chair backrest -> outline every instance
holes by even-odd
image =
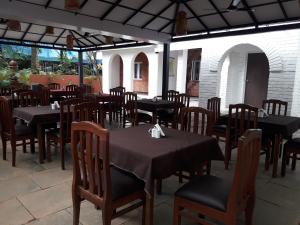
[[[229,105],[229,114],[227,130],[234,132],[235,140],[239,137],[248,129],[253,129],[257,128],[258,108],[245,104],[237,104],[233,105]]]
[[[190,96],[187,94],[179,94],[175,97],[175,101],[181,109],[181,107],[189,107],[190,101]]]
[[[176,101],[176,96],[179,95],[179,92],[174,90],[168,90],[167,95],[167,100],[170,101]]]
[[[74,98],[72,99],[68,99],[60,102],[60,135],[61,137],[65,137],[68,140],[70,140],[71,136],[71,125],[73,118],[73,107],[83,102],[83,100],[79,98]]]
[[[117,88],[114,88],[110,89],[110,95],[115,96],[122,96],[124,93],[123,89]]]
[[[133,124],[134,126],[137,122],[137,94],[133,92],[125,92],[124,96],[123,105],[124,113],[123,111],[123,116],[127,116],[125,117],[129,118],[133,119]]]
[[[12,114],[12,106],[10,101],[4,96],[0,96],[0,125],[1,132],[10,133],[11,135],[14,131],[14,124]]]
[[[287,112],[288,102],[275,99],[271,99],[267,100],[264,100],[263,103],[263,109],[265,109],[269,115],[282,115],[286,116],[287,114]]]
[[[66,91],[76,91],[78,88],[78,86],[76,85],[67,85],[66,87]]]
[[[219,119],[220,115],[220,110],[221,98],[215,97],[211,97],[213,98],[208,99],[207,104],[207,109],[213,112],[214,116],[214,120],[215,122]]]
[[[78,104],[74,106],[73,113],[73,121],[90,121],[96,123],[101,124],[102,127],[104,127],[104,112],[103,108],[99,103],[95,102],[83,102],[85,103]]]
[[[46,87],[41,87],[40,91],[39,92],[40,105],[45,106],[50,105],[50,89]]]
[[[12,91],[12,96],[13,106],[15,107],[19,107],[20,105],[20,95],[22,92],[26,92],[29,90],[25,89],[16,89]]]
[[[109,132],[97,124],[86,121],[77,123],[73,121],[72,126],[72,136],[71,141],[73,165],[73,186],[78,192],[84,196],[89,196],[89,200],[105,206],[105,202],[112,202],[112,193],[110,169],[109,148]]]
[[[191,107],[187,108],[182,108],[180,113],[181,129],[183,131],[187,131],[189,132],[207,136],[210,136],[212,131],[213,113],[210,111],[206,109],[199,107]]]
[[[232,186],[227,205],[227,211],[237,211],[237,208],[244,207],[246,206],[246,201],[251,197],[255,198],[255,183],[259,161],[260,150],[261,146],[261,130],[255,129],[251,130],[247,130],[239,139],[238,144],[238,149],[237,162],[235,168],[235,172],[233,180]]]
[[[122,93],[125,93],[126,91],[125,87],[119,86],[115,87],[114,89],[122,91]]]
[[[59,83],[49,83],[48,86],[49,89],[53,90],[57,90],[61,88]]]
[[[34,92],[35,91],[27,90],[29,91],[22,92],[19,94],[20,98],[20,105],[21,107],[36,106],[38,105],[39,101],[38,93]]]
[[[0,96],[11,96],[12,94],[13,89],[10,87],[1,87],[0,90]]]

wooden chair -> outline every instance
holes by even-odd
[[[39,97],[38,93],[37,93],[33,91],[30,90],[22,92],[19,94],[20,100],[20,106],[22,107],[37,106],[39,103]]]
[[[23,152],[26,152],[26,146],[28,143],[27,144],[26,140],[30,140],[30,142],[31,152],[34,153],[34,140],[35,136],[33,131],[31,128],[24,124],[15,124],[16,121],[13,117],[11,104],[6,97],[0,96],[0,116],[1,132],[1,136],[3,148],[3,160],[6,160],[6,158],[7,141],[11,141],[12,159],[12,166],[15,167],[16,165],[16,147],[19,146],[23,146]],[[17,144],[18,140],[23,142],[21,144]]]
[[[233,182],[213,176],[209,175],[197,177],[179,189],[175,194],[173,221],[173,225],[180,225],[182,216],[187,217],[200,224],[208,225],[212,223],[204,219],[209,218],[227,225],[237,225],[238,216],[244,212],[245,216],[246,225],[253,225],[252,217],[255,206],[255,183],[259,161],[259,156],[261,141],[261,130],[247,130],[241,138],[239,138],[238,145],[238,153]],[[190,212],[194,212],[202,217],[196,216]]]
[[[20,105],[20,100],[21,102],[20,98],[20,94],[23,92],[27,92],[29,90],[25,89],[14,89],[12,92],[12,97],[13,107],[19,107]]]
[[[110,95],[112,96],[116,96],[121,98],[120,101],[117,101],[112,104],[113,118],[116,122],[120,122],[121,124],[122,118],[122,108],[124,93],[124,89],[122,88],[114,88],[110,89]]]
[[[220,112],[221,98],[215,97],[211,97],[213,98],[208,99],[207,104],[207,109],[213,112],[214,116],[214,122],[217,122],[218,121],[220,116]]]
[[[102,107],[99,103],[93,102],[85,102],[78,104],[73,107],[73,121],[90,121],[99,124],[103,127],[104,127],[104,111]]]
[[[47,160],[51,162],[51,144],[55,145],[59,144],[60,148],[61,166],[61,167],[64,171],[65,167],[65,144],[70,143],[71,139],[71,125],[73,117],[72,112],[73,114],[73,108],[74,106],[83,102],[83,101],[84,100],[76,98],[78,99],[68,99],[60,102],[60,125],[59,129],[51,130],[46,134],[47,144]]]
[[[293,171],[296,169],[296,161],[300,159],[298,156],[300,153],[300,138],[297,138],[289,140],[284,144],[282,160],[281,175],[283,177],[285,176],[287,163],[290,158],[292,159],[292,163],[291,168]]]
[[[119,86],[118,86],[114,88],[113,89],[121,91],[123,93],[127,92],[126,91],[125,87]]]
[[[78,88],[78,86],[76,85],[67,85],[66,87],[66,91],[76,91]]]
[[[231,157],[231,152],[233,147],[237,146],[238,138],[248,129],[257,129],[258,108],[245,104],[236,104],[234,105],[229,105],[229,109],[228,122],[226,127],[226,131],[225,136],[226,136],[225,147],[225,168],[227,169],[229,168],[229,164]]]
[[[179,95],[179,92],[174,90],[168,90],[167,95],[167,100],[170,101],[175,101],[176,100],[176,96]]]
[[[73,205],[73,225],[79,225],[80,209],[81,201],[86,200],[102,209],[102,225],[111,225],[111,220],[139,207],[143,205],[143,224],[145,221],[145,200],[146,194],[144,191],[144,182],[138,179],[132,174],[114,167],[110,165],[109,146],[109,132],[100,126],[91,122],[83,121],[85,122],[75,123],[72,124],[72,141],[73,175],[72,193]],[[135,201],[135,205],[131,203]]]
[[[203,108],[199,107],[190,107],[188,108],[182,108],[180,115],[181,126],[180,130],[204,136],[211,136],[213,121],[213,112]],[[195,171],[191,171],[190,176],[188,177],[182,175],[182,173],[179,174],[180,183],[182,182],[182,178],[185,178],[190,179],[193,175],[194,177],[195,172],[202,174],[204,166],[206,166],[206,173],[210,175],[211,163],[209,162],[202,162],[204,163],[199,163],[200,167],[195,169],[197,170]]]
[[[167,128],[171,123],[171,127],[173,128],[177,128],[180,123],[181,125],[181,122],[179,118],[180,112],[183,107],[189,107],[190,100],[190,96],[186,94],[177,94],[175,97],[175,105],[176,105],[174,109],[166,110],[160,110],[158,111],[159,121],[160,124],[164,124]]]
[[[14,90],[10,87],[1,87],[0,90],[0,96],[11,96],[13,91]]]
[[[50,89],[46,87],[41,87],[41,90],[39,92],[39,102],[41,106],[45,106],[50,105]]]
[[[57,90],[61,89],[61,87],[59,83],[49,83],[48,86],[49,89],[52,90]]]
[[[270,99],[268,100],[264,100],[263,103],[262,107],[264,108],[269,115],[276,115],[281,116],[279,115],[286,116],[287,114],[287,112],[288,102],[275,99]]]
[[[127,120],[130,124],[131,122],[131,126],[135,126],[139,124],[140,123],[151,123],[152,121],[152,117],[148,114],[140,112],[138,112],[137,107],[137,94],[133,92],[127,92],[124,94],[123,111],[123,128],[127,127],[126,126],[126,122]]]

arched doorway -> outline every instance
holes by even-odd
[[[148,92],[148,79],[149,67],[149,63],[148,58],[145,53],[141,52],[135,57],[134,62],[134,66],[133,85],[133,91],[135,92],[147,94]]]
[[[219,89],[219,95],[222,99],[221,109],[228,108],[229,104],[246,103],[260,108],[262,105],[262,101],[267,98],[269,74],[269,62],[265,53],[259,47],[249,44],[241,44],[233,47],[224,53],[221,59],[219,67],[220,84]]]
[[[111,88],[113,88],[119,86],[123,86],[123,61],[120,55],[116,55],[111,59],[110,68],[110,76],[111,83],[110,83]]]

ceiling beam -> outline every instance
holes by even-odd
[[[87,4],[88,0],[85,0],[81,3],[80,8],[81,9],[83,9],[86,4]]]
[[[52,1],[53,0],[48,0],[45,6],[45,8],[48,8]]]
[[[102,40],[95,35],[91,35],[92,39],[93,38],[102,44],[105,44]]]
[[[208,0],[213,7],[217,12],[218,14],[225,23],[229,28],[231,27],[230,23],[228,21],[224,16],[216,5],[213,0]]]
[[[98,45],[96,43],[90,40],[84,36],[82,35],[78,32],[74,30],[73,32],[85,40],[91,44],[95,46]]]
[[[162,30],[163,30],[171,24],[176,22],[176,20],[172,20],[168,22],[164,25],[157,31],[162,32]]]
[[[66,29],[63,29],[63,30],[56,39],[53,44],[54,46],[58,41],[63,35],[66,31]]]
[[[6,27],[3,33],[1,38],[5,38],[5,36],[8,30],[8,27]]]
[[[148,0],[146,1],[137,9],[128,17],[127,18],[123,23],[123,25],[127,24],[137,13],[141,12],[143,8],[151,2],[151,0]]]
[[[154,43],[169,43],[171,39],[170,35],[147,29],[142,29],[128,25],[122,25],[121,23],[105,20],[101,21],[95,17],[88,16],[80,14],[75,15],[74,13],[49,7],[45,10],[44,6],[21,1],[2,1],[0,9],[0,17],[11,19],[15,19],[30,23],[40,23],[46,26],[60,27],[69,30],[78,30],[79,28],[84,32],[95,33],[120,38],[120,37],[131,40],[144,41]],[[102,31],[98,31],[100,27]]]
[[[44,38],[47,33],[47,31],[46,29],[39,39],[38,42],[41,42],[43,38]]]
[[[144,28],[152,22],[159,16],[168,9],[174,4],[176,3],[173,1],[171,2],[161,10],[154,16],[144,24],[141,28]]]
[[[288,16],[286,11],[284,7],[282,2],[280,1],[282,0],[277,0],[278,3],[285,18],[286,20],[288,17]]]
[[[80,49],[82,47],[81,44],[85,47],[87,47],[87,45],[76,37],[73,32],[74,31],[69,30],[69,34],[70,33],[77,44]]]
[[[193,15],[203,27],[204,27],[207,32],[209,32],[209,28],[207,26],[200,18],[201,17],[198,17],[196,13],[194,11],[188,4],[187,2],[183,2],[183,3],[186,7]]]
[[[253,21],[256,27],[258,26],[258,21],[253,12],[249,6],[246,0],[241,0],[241,1],[246,9],[250,9],[246,12],[248,12],[248,14]]]
[[[117,8],[118,4],[123,0],[118,0],[114,2],[112,6],[111,4],[111,6],[100,18],[100,20],[104,20],[115,8],[116,6]]]
[[[32,26],[32,24],[28,24],[28,25],[22,36],[20,40],[22,42],[30,29]]]

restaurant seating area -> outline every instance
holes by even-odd
[[[53,89],[41,86],[38,90],[19,90],[1,91],[7,95],[0,97],[1,135],[3,146],[0,177],[1,184],[0,215],[12,224],[61,224],[61,218],[74,224],[143,224],[152,220],[154,224],[188,224],[201,223],[205,220],[222,222],[226,224],[279,224],[280,219],[273,215],[264,214],[263,219],[261,213],[269,211],[263,208],[276,208],[281,212],[287,211],[286,218],[296,222],[300,213],[295,205],[293,198],[299,195],[297,185],[299,171],[296,170],[298,147],[297,131],[300,125],[300,118],[285,115],[287,103],[274,99],[261,102],[266,111],[244,104],[229,105],[228,114],[220,114],[220,103],[222,99],[214,97],[208,100],[207,109],[190,105],[190,96],[172,90],[168,91],[166,99],[138,99],[137,94],[118,87],[111,89],[110,94],[98,94],[83,93],[80,87],[73,87],[69,90]],[[224,135],[214,131],[222,126]],[[152,125],[160,123],[162,131]],[[22,182],[26,185],[19,185],[9,182]],[[13,216],[15,212],[20,213],[18,217]],[[31,151],[26,151],[29,144]],[[291,170],[286,168],[291,163]],[[268,116],[261,115],[267,112]]]

